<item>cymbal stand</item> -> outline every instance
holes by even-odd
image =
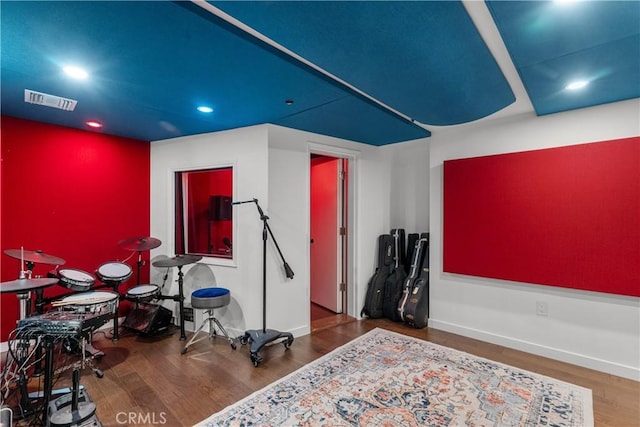
[[[32,277],[32,273],[34,266],[34,262],[28,261],[24,262],[26,263],[27,270],[26,271],[22,265],[19,277],[21,279],[31,279]]]
[[[183,278],[182,265],[178,265],[178,286],[179,290],[177,295],[158,295],[157,298],[161,300],[169,299],[179,302],[180,328],[180,341],[186,340],[185,326],[184,315],[184,292],[183,285],[184,283]]]
[[[24,319],[29,316],[29,312],[28,308],[29,306],[31,301],[29,292],[25,292],[27,293],[19,293],[16,295],[19,301],[20,305],[20,320]]]
[[[140,286],[140,279],[141,269],[145,264],[145,263],[142,258],[142,251],[137,251],[138,253],[138,259],[136,264],[137,266],[137,271],[136,286]]]
[[[31,301],[32,303],[30,292],[24,293],[18,293],[17,295],[20,305],[20,320],[24,319],[31,314]],[[26,271],[21,264],[21,270],[19,275],[19,279],[32,279],[32,272],[34,267],[34,263],[30,261],[26,261]]]
[[[18,293],[17,297],[20,303],[20,321],[30,316],[34,307],[37,314],[42,314],[44,310],[44,307],[48,301],[44,298],[43,294],[44,288],[37,288],[34,290],[22,293]],[[29,261],[25,261],[27,269],[25,270],[21,270],[19,277],[21,279],[32,279],[32,274],[35,262]],[[35,292],[36,297],[34,302],[32,305],[33,299],[30,292]]]
[[[16,294],[20,304],[20,320],[25,319],[31,315],[32,307],[32,303],[31,292]],[[34,262],[29,261],[25,261],[26,266],[26,270],[21,269],[20,274],[20,279],[31,279],[34,266]],[[41,288],[36,290],[36,311],[41,314],[44,303],[43,302],[43,289]],[[34,373],[38,375],[42,373],[42,366],[41,362],[36,364]],[[36,360],[40,360],[42,353],[40,346],[36,347]],[[46,358],[45,363],[46,365]]]
[[[180,332],[181,330],[180,340],[182,341],[186,340],[185,328],[184,319],[184,300],[183,279],[182,266],[178,266],[178,282],[179,292],[178,297],[180,317]]]

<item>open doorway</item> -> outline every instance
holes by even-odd
[[[310,295],[311,331],[352,320],[347,314],[347,290],[348,282],[347,277],[348,217],[348,159],[317,154],[311,154],[310,165],[310,227],[311,231],[310,248]]]

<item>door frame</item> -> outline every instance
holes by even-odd
[[[357,306],[358,296],[357,281],[355,263],[357,253],[356,249],[357,235],[355,224],[355,220],[357,212],[357,162],[359,155],[359,151],[309,142],[308,145],[308,161],[307,186],[309,193],[308,203],[310,207],[311,164],[310,160],[312,154],[328,156],[338,158],[346,159],[347,163],[347,195],[346,199],[347,211],[346,225],[347,229],[346,240],[347,244],[346,259],[346,305],[343,301],[343,313],[353,317],[357,317],[359,312]],[[308,209],[307,227],[309,234],[307,241],[310,241],[311,218],[310,209]],[[310,280],[308,286],[309,304],[311,303]],[[311,265],[310,247],[307,254],[309,265]]]

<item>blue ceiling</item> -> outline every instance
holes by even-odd
[[[627,1],[585,1],[567,4],[544,1],[497,1],[489,3],[489,8],[514,62],[537,114],[541,115],[640,97],[640,1]],[[567,94],[564,88],[569,81],[578,79],[589,81],[589,86],[583,91]]]
[[[505,46],[536,114],[540,115],[640,97],[640,2],[586,1],[564,6],[549,2],[491,1],[485,8],[498,37],[491,36],[464,4],[456,1],[237,1],[233,2],[103,1],[0,1],[0,77],[1,113],[7,115],[86,130],[85,120],[100,120],[104,125],[100,132],[151,141],[266,123],[271,123],[378,146],[430,136],[430,128],[463,124],[506,111],[516,102],[512,79],[491,52]],[[73,112],[25,102],[25,88],[79,101]],[[84,66],[91,76],[85,81],[70,80],[60,69],[69,64]],[[569,80],[578,77],[591,82],[582,92],[567,93],[564,89]],[[210,115],[196,111],[198,105],[210,105],[214,110]]]

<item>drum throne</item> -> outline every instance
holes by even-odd
[[[197,338],[200,332],[208,325],[208,337],[212,338],[217,335],[216,326],[229,342],[233,350],[237,349],[234,340],[228,334],[218,319],[214,315],[215,308],[222,308],[228,306],[230,302],[230,292],[228,289],[219,287],[207,287],[192,292],[191,297],[191,305],[193,309],[205,310],[206,317],[196,330],[191,338],[182,349],[181,353],[185,354],[190,346],[206,337]]]

